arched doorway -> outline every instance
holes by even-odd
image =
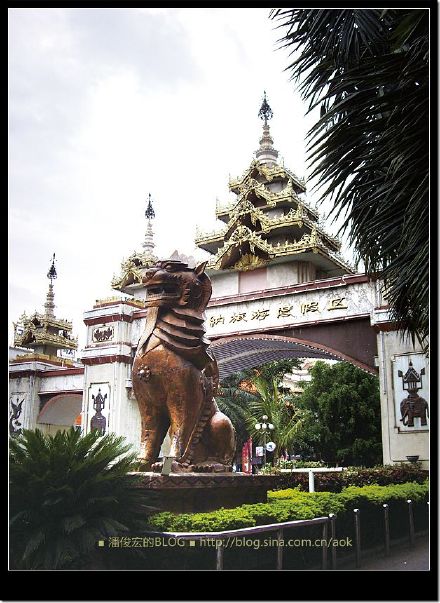
[[[36,427],[45,433],[51,434],[64,429],[68,429],[73,426],[78,427],[78,418],[81,412],[82,400],[82,394],[66,392],[60,393],[48,399],[44,404],[38,416]]]
[[[338,365],[338,361],[350,364],[367,374],[356,378],[371,381],[371,375],[377,376],[377,369],[342,351],[324,344],[285,335],[273,335],[264,333],[237,335],[217,339],[210,348],[217,361],[221,385],[216,398],[221,410],[226,414],[230,411],[237,422],[241,435],[240,445],[237,450],[235,462],[246,466],[248,473],[254,467],[266,462],[275,462],[281,452],[291,459],[321,460],[321,448],[312,435],[309,440],[298,439],[289,443],[279,444],[278,434],[294,433],[294,424],[303,407],[295,401],[295,396],[302,393],[305,384],[313,378],[308,371],[314,360],[330,361],[338,366],[324,368],[344,379],[345,374],[349,378],[358,372],[349,367]],[[286,359],[302,359],[298,368],[292,367],[282,379],[278,376],[272,385],[270,370],[276,371],[277,367],[270,367],[265,377],[264,371],[261,383],[255,387],[250,372],[243,377],[242,371],[260,367],[265,364]],[[273,433],[265,432],[264,438],[271,438],[278,448],[265,451],[266,439],[261,440],[260,432],[252,433],[252,428],[248,424],[252,414],[253,424],[263,416],[261,407],[276,426]],[[380,421],[378,390],[374,401],[377,406],[374,427],[367,435],[375,438],[373,443],[380,444]],[[344,401],[348,418],[357,413],[358,406],[349,395]],[[334,387],[334,378],[329,373],[323,387]],[[348,439],[343,440],[344,444],[352,442],[350,430],[344,424],[340,431],[349,433]],[[264,401],[259,410],[255,411],[253,396]],[[323,434],[330,424],[311,418],[324,425]],[[371,462],[379,462],[379,450]],[[307,407],[308,411],[318,412],[318,408]],[[313,359],[310,363],[302,364],[305,359]],[[281,366],[282,371],[286,370],[287,363]],[[278,412],[281,407],[286,412]],[[323,415],[332,416],[330,412]],[[239,394],[244,391],[246,395]]]

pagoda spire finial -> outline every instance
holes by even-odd
[[[147,208],[145,212],[145,215],[148,220],[154,219],[155,215],[155,213],[152,204],[151,197],[151,193],[149,193],[148,196],[148,203]]]
[[[276,163],[278,156],[278,151],[273,148],[273,140],[271,136],[268,121],[273,118],[273,113],[266,96],[266,91],[264,91],[263,100],[258,115],[264,121],[263,128],[263,134],[260,140],[260,146],[256,153],[256,157],[261,163],[268,164]]]
[[[151,192],[148,195],[148,201],[147,208],[145,212],[145,216],[147,219],[147,227],[144,240],[143,247],[149,256],[153,256],[153,251],[155,246],[153,238],[153,232],[152,227],[151,220],[155,218],[155,214],[152,203],[151,196]]]
[[[267,121],[273,117],[273,113],[270,106],[267,101],[266,95],[266,91],[264,91],[264,95],[261,107],[260,108],[258,115],[263,121],[264,118],[264,125],[267,126]]]
[[[55,266],[55,253],[53,253],[51,265],[47,274],[47,278],[51,281],[57,278],[57,274]]]
[[[54,317],[54,310],[55,306],[54,301],[53,280],[57,279],[57,272],[55,266],[55,252],[52,257],[51,265],[47,274],[47,278],[49,279],[49,287],[46,299],[44,306],[45,310],[45,315],[47,316]]]

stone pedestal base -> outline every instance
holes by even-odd
[[[135,487],[145,490],[147,500],[154,493],[157,506],[162,510],[183,513],[212,511],[222,507],[230,508],[249,503],[267,502],[267,491],[274,486],[274,477],[269,475],[252,475],[241,473],[211,473],[207,474],[195,473],[179,473],[167,475],[162,475],[151,472],[131,473],[135,478]]]

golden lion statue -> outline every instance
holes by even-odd
[[[161,465],[156,462],[163,441],[169,429],[171,444],[169,455],[173,457],[172,471],[230,471],[235,447],[235,431],[229,418],[220,412],[213,397],[218,389],[218,369],[216,361],[208,349],[210,341],[205,338],[204,312],[212,292],[211,282],[205,271],[206,262],[193,269],[183,262],[170,260],[158,262],[148,270],[143,278],[147,291],[147,316],[145,329],[139,341],[132,372],[133,391],[138,402],[142,420],[141,445],[141,468],[145,470],[159,470]]]

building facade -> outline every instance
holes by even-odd
[[[196,243],[209,257],[206,270],[212,280],[213,292],[208,308],[206,328],[223,377],[239,369],[286,357],[346,360],[368,371],[379,375],[384,463],[408,462],[408,457],[416,457],[427,467],[429,460],[429,361],[420,348],[403,339],[389,318],[386,301],[382,297],[380,283],[359,274],[340,255],[340,242],[326,232],[317,211],[306,202],[306,183],[279,162],[269,127],[272,112],[265,96],[259,114],[263,121],[263,130],[255,156],[241,177],[230,180],[229,187],[235,198],[231,203],[217,206],[216,215],[222,226],[216,232],[196,234]],[[139,410],[132,391],[131,368],[136,348],[146,321],[146,290],[142,282],[146,270],[156,262],[152,225],[154,211],[150,197],[145,214],[147,226],[142,248],[123,261],[119,275],[113,277],[112,286],[120,295],[99,301],[83,314],[87,337],[80,363],[57,358],[47,352],[67,347],[70,340],[68,324],[54,319],[49,293],[44,319],[40,315],[32,317],[17,336],[16,344],[33,348],[31,354],[17,354],[11,362],[11,416],[18,428],[45,425],[46,432],[81,421],[81,428],[87,433],[93,426],[122,435],[138,450],[141,430]],[[172,256],[194,266],[194,260],[176,253]],[[64,406],[70,413],[55,412]],[[46,337],[39,337],[42,324]]]
[[[83,364],[74,360],[77,347],[77,339],[72,336],[72,323],[64,319],[56,318],[54,311],[54,281],[57,277],[54,254],[48,274],[49,286],[43,313],[36,312],[28,318],[24,313],[14,325],[14,345],[9,352],[9,394],[10,398],[9,421],[9,430],[11,435],[18,433],[23,429],[33,429],[37,427],[45,433],[52,433],[76,425],[81,428],[81,415],[84,371]]]

